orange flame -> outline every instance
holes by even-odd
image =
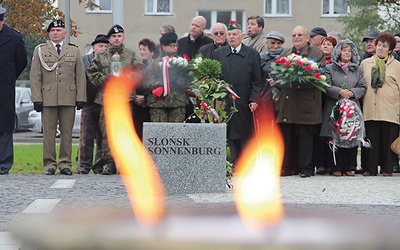
[[[163,185],[154,163],[151,157],[145,149],[142,143],[135,132],[129,102],[129,98],[132,92],[142,80],[143,74],[140,69],[124,69],[119,77],[111,77],[106,84],[104,92],[104,109],[107,133],[110,149],[127,190],[133,209],[135,215],[140,224],[149,226],[153,225],[162,218],[164,211],[164,201],[163,197],[165,193]]]
[[[277,125],[273,123],[273,110],[268,114],[262,114],[258,120],[258,132],[250,141],[242,153],[235,168],[234,181],[234,192],[236,205],[238,212],[247,228],[251,230],[257,231],[261,230],[269,224],[276,224],[283,216],[283,208],[281,200],[280,187],[280,174],[284,151],[283,139],[280,131]]]

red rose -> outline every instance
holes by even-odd
[[[302,66],[303,64],[303,62],[299,60],[297,61],[296,62],[297,67],[298,66]]]
[[[291,64],[290,61],[286,61],[285,64],[286,67],[289,68]]]
[[[314,77],[316,78],[320,78],[321,74],[317,72],[318,73],[314,73]]]
[[[311,72],[312,70],[311,66],[309,65],[305,67],[305,71],[307,72]]]
[[[188,61],[190,61],[190,57],[186,54],[183,54],[183,58],[187,60]]]

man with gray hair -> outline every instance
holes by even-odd
[[[212,38],[214,42],[209,44],[203,45],[199,50],[199,54],[202,54],[204,58],[211,58],[213,53],[215,49],[219,48],[219,47],[227,45],[227,28],[225,24],[221,23],[216,23],[211,27]]]

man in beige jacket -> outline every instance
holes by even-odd
[[[30,80],[34,109],[38,112],[42,112],[43,140],[43,161],[46,175],[54,175],[58,166],[61,174],[68,175],[72,175],[71,168],[72,130],[75,117],[75,105],[79,110],[85,105],[86,99],[86,81],[85,72],[80,52],[76,45],[64,43],[66,32],[63,20],[54,20],[49,25],[47,31],[49,33],[50,41],[44,44],[40,44],[35,48],[30,73]],[[57,125],[58,125],[61,133],[61,139],[58,163],[56,159],[55,141]]]

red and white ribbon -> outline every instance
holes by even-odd
[[[170,89],[169,74],[168,75],[169,67],[169,58],[167,57],[163,59],[161,67],[162,67],[162,73],[163,83],[164,91],[163,95],[164,97],[168,95],[170,93]]]
[[[228,86],[225,87],[228,92],[232,95],[234,99],[237,99],[241,97],[239,96]]]
[[[211,115],[215,118],[215,122],[218,123],[220,123],[219,116],[215,109],[211,107],[210,107],[205,103],[202,101],[201,100],[200,104],[202,107],[208,111],[211,111]]]

